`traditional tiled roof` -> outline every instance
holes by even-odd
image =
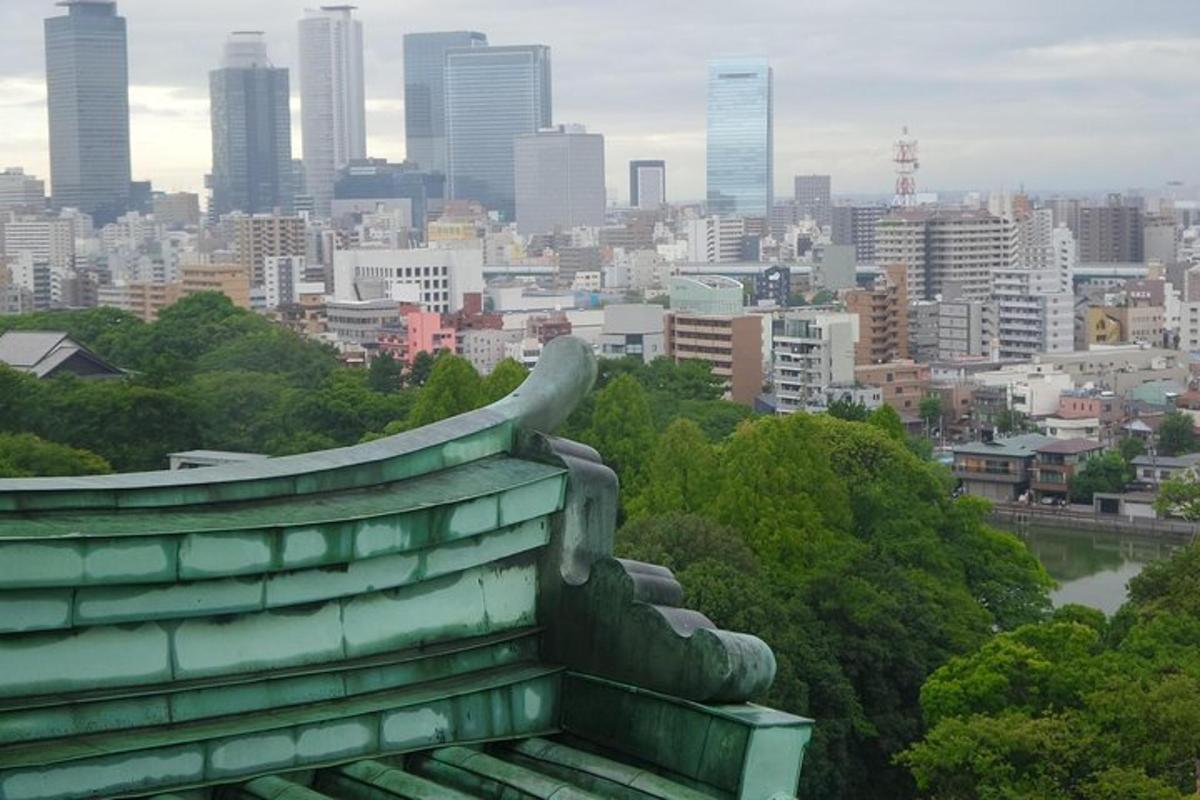
[[[1034,451],[1038,453],[1055,454],[1076,454],[1102,450],[1104,446],[1098,442],[1084,438],[1074,438],[1076,439],[1057,440],[1036,447]]]
[[[986,455],[1008,457],[1032,457],[1038,448],[1056,441],[1051,437],[1040,434],[1022,434],[1006,438],[998,438],[989,442],[972,442],[954,446],[954,454]]]
[[[0,335],[0,363],[21,371],[31,373],[40,378],[48,377],[60,370],[76,373],[84,377],[118,377],[124,374],[63,332],[37,331],[7,331]]]
[[[668,569],[612,558],[617,479],[591,448],[549,436],[591,387],[596,365],[586,344],[566,336],[549,343],[535,372],[515,393],[492,406],[407,433],[350,448],[197,470],[72,478],[0,480],[0,800],[137,796],[311,800],[327,797],[781,798],[793,794],[811,722],[747,703],[770,685],[776,665],[769,647],[753,636],[719,630],[706,617],[682,607],[682,590]]]

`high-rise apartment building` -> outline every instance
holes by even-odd
[[[353,159],[366,157],[365,103],[362,23],[353,17],[354,5],[331,5],[308,11],[299,24],[302,141],[307,193],[312,199],[314,213],[323,217],[329,216],[336,173]]]
[[[0,214],[15,211],[30,213],[44,211],[46,207],[45,185],[43,181],[31,175],[27,175],[22,168],[6,168],[0,175]]]
[[[1083,206],[1079,210],[1079,219],[1077,233],[1080,261],[1086,263],[1119,263],[1142,262],[1144,258],[1142,220],[1144,215],[1140,206],[1123,198],[1120,194],[1112,194],[1104,205]]]
[[[870,288],[851,290],[845,294],[846,311],[858,317],[858,337],[855,347],[855,364],[881,363],[909,357],[908,337],[909,329],[908,301],[906,271],[904,265],[888,265]]]
[[[10,264],[15,262],[24,254],[28,254],[34,264],[44,264],[62,275],[73,268],[75,260],[75,237],[71,220],[40,217],[18,218],[0,222],[0,253]]]
[[[98,226],[110,222],[129,209],[131,181],[126,20],[117,14],[116,3],[108,0],[62,0],[68,14],[45,19],[45,44],[52,194],[55,208],[74,207],[92,216]]]
[[[666,168],[664,160],[635,160],[630,162],[630,207],[644,210],[657,210],[666,203]]]
[[[601,134],[587,133],[583,125],[561,125],[537,132],[514,137],[514,176],[516,221],[519,233],[526,234],[549,233],[578,226],[600,227],[604,224],[606,199],[604,138]]]
[[[301,217],[269,214],[237,215],[232,218],[235,261],[248,272],[252,286],[262,286],[265,282],[265,268],[268,257],[306,256],[305,220]]]
[[[514,140],[517,135],[534,133],[550,126],[552,115],[550,49],[542,44],[498,47],[463,47],[447,49],[445,60],[445,107],[448,191],[450,199],[475,200],[511,221],[515,212],[514,162]]]
[[[746,230],[744,218],[733,216],[710,216],[701,218],[684,220],[681,227],[686,241],[686,260],[692,263],[731,263],[741,260]]]
[[[773,73],[766,58],[724,58],[710,61],[708,67],[706,175],[709,213],[768,218],[774,205],[773,186]]]
[[[763,316],[744,313],[741,298],[741,283],[718,275],[694,278],[672,278],[670,288],[671,308],[665,318],[665,332],[667,355],[677,362],[696,360],[708,363],[713,374],[724,381],[728,399],[750,406],[763,389]]]
[[[855,258],[858,264],[874,264],[876,260],[876,223],[890,213],[890,208],[883,205],[868,205],[864,206],[836,206],[831,209],[832,231],[832,241],[834,245],[855,247]]]
[[[225,45],[220,68],[210,72],[210,88],[213,162],[211,181],[212,193],[211,213],[219,215],[239,211],[250,214],[290,210],[293,203],[291,143],[290,91],[288,70],[271,66],[262,32],[234,32]]]
[[[444,76],[446,51],[452,48],[484,47],[488,44],[486,34],[471,31],[407,33],[403,38],[404,55],[406,159],[425,171],[446,174],[446,141]]]
[[[800,216],[811,218],[822,226],[830,226],[832,221],[831,176],[825,175],[809,174],[811,175],[797,175],[794,179],[794,199]]]
[[[994,303],[975,300],[950,299],[941,301],[937,309],[938,332],[936,357],[941,360],[982,359],[991,356],[997,332],[997,309]]]
[[[1011,268],[1017,259],[1017,239],[1015,225],[1007,218],[995,216],[985,211],[937,208],[898,209],[878,222],[876,229],[876,259],[883,264],[903,264],[907,269],[910,298],[932,300],[949,291],[958,291],[961,298],[971,300],[986,300],[991,293],[993,273],[997,270]]]

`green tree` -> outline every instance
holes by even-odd
[[[940,424],[943,412],[942,399],[939,394],[928,394],[920,401],[919,408],[919,416],[925,423],[927,433]]]
[[[699,426],[689,420],[681,418],[674,421],[659,438],[649,458],[644,478],[640,483],[640,488],[628,503],[629,519],[674,512],[701,512],[712,500],[717,474],[716,452]]]
[[[880,429],[891,438],[897,441],[904,442],[907,436],[903,421],[897,411],[889,405],[884,404],[870,413],[867,419],[867,423]]]
[[[112,471],[111,466],[102,458],[94,453],[44,440],[31,434],[0,434],[0,478],[71,476],[108,473]]]
[[[1155,511],[1162,516],[1177,516],[1192,522],[1200,521],[1200,480],[1193,469],[1160,484],[1154,503]]]
[[[384,351],[371,360],[368,370],[367,386],[373,391],[382,394],[389,394],[397,392],[403,388],[404,380],[402,364],[389,352]]]
[[[424,385],[431,375],[436,359],[434,356],[426,351],[420,351],[414,357],[407,373],[407,382],[410,387],[420,387]]]
[[[407,428],[416,428],[478,408],[482,401],[482,381],[477,371],[465,358],[450,354],[443,354],[437,358],[427,380],[422,386],[415,404],[407,420]]]
[[[1028,419],[1023,412],[1010,409],[1003,409],[996,414],[994,421],[997,432],[1006,435],[1017,434],[1027,432],[1030,427]]]
[[[1197,436],[1193,420],[1191,416],[1179,410],[1172,410],[1163,417],[1157,432],[1158,452],[1164,455],[1174,456],[1200,451],[1200,440]]]
[[[836,418],[848,421],[865,422],[870,414],[864,403],[851,400],[847,398],[831,400],[826,407],[826,413]]]
[[[482,388],[482,403],[488,404],[502,399],[517,389],[527,378],[529,371],[524,365],[511,358],[502,359],[487,377],[483,379]]]
[[[1127,483],[1132,477],[1132,472],[1128,464],[1118,451],[1110,451],[1103,454],[1090,457],[1081,470],[1072,476],[1068,485],[1068,493],[1071,501],[1078,503],[1092,503],[1094,493],[1110,493],[1123,491]]]
[[[1135,437],[1126,437],[1121,439],[1118,445],[1118,449],[1122,457],[1127,463],[1131,463],[1137,457],[1143,455],[1147,452],[1145,444],[1142,440]]]
[[[647,395],[639,382],[630,375],[622,373],[596,394],[591,425],[584,438],[586,442],[596,448],[608,464],[615,469],[627,489],[638,485],[646,463],[655,447],[656,437]]]

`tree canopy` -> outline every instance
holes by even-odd
[[[1200,438],[1196,434],[1194,421],[1191,416],[1180,410],[1172,410],[1163,417],[1157,432],[1157,442],[1158,452],[1164,455],[1174,456],[1200,451]]]

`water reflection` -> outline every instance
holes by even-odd
[[[1055,606],[1074,603],[1096,608],[1111,616],[1127,598],[1127,582],[1137,575],[1146,564],[1168,557],[1181,546],[1178,542],[1147,537],[1123,536],[1114,533],[1032,527],[1018,533],[1060,586],[1051,594]]]

